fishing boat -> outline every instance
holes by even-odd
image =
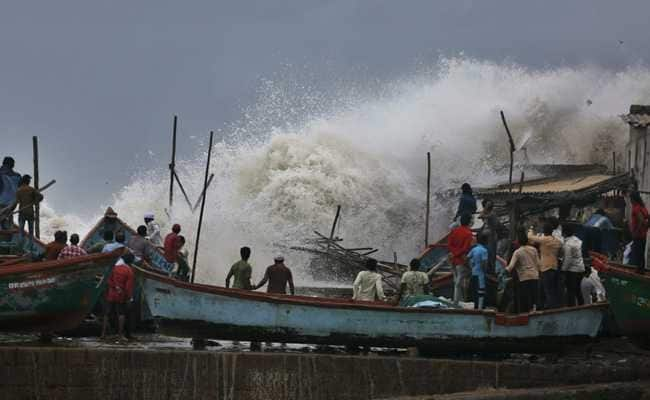
[[[103,242],[103,236],[105,231],[112,231],[114,234],[119,231],[123,232],[126,238],[125,243],[128,243],[131,237],[138,233],[130,226],[118,217],[116,213],[110,207],[106,210],[105,214],[81,241],[80,246],[87,251],[98,243]],[[172,266],[165,260],[163,250],[155,246],[151,246],[146,258],[146,264],[150,267],[163,271],[168,271]]]
[[[603,284],[606,290],[607,296],[617,329],[622,334],[630,336],[641,336],[650,337],[650,276],[637,273],[637,267],[616,263],[609,260],[604,256],[592,252],[592,266],[598,270]]]
[[[0,266],[4,265],[13,264],[19,262],[27,262],[44,253],[46,245],[37,238],[33,238],[32,245],[30,248],[29,242],[20,235],[19,227],[15,226],[13,229],[0,231]]]
[[[121,253],[118,251],[113,253],[85,256],[63,260],[18,264],[0,268],[0,327],[0,331],[23,332],[57,332],[75,328],[91,310],[104,288],[107,277]]]
[[[600,304],[513,315],[507,315],[488,310],[443,309],[396,307],[380,302],[356,302],[351,300],[270,294],[183,282],[138,267],[137,272],[143,279],[144,296],[152,314],[157,321],[161,333],[173,336],[201,339],[219,339],[349,345],[365,345],[391,347],[417,346],[426,349],[444,348],[447,352],[455,348],[467,350],[486,351],[545,351],[570,342],[587,340],[597,336],[607,304]]]

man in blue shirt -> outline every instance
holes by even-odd
[[[21,179],[21,175],[13,170],[15,163],[14,159],[11,157],[5,157],[0,168],[0,210],[6,209],[4,213],[0,212],[0,229],[11,229],[13,225],[13,215],[11,211],[8,207],[13,205],[16,199],[16,192]]]
[[[587,226],[602,229],[609,229],[613,228],[613,225],[609,219],[606,213],[603,209],[597,209],[591,217],[585,224]]]
[[[484,309],[485,305],[486,283],[486,274],[488,259],[488,250],[487,248],[488,238],[486,234],[480,233],[477,239],[477,243],[470,251],[467,256],[472,272],[470,283],[470,291],[474,304],[474,309]]]
[[[471,187],[468,183],[463,183],[461,187],[461,191],[462,193],[460,198],[458,207],[457,212],[454,218],[455,222],[461,215],[467,214],[472,215],[476,213],[477,209],[477,202],[473,194],[473,191]]]

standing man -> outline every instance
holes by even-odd
[[[286,294],[286,288],[288,283],[291,295],[295,295],[295,290],[291,270],[284,265],[284,256],[278,256],[274,258],[274,264],[268,267],[263,278],[253,289],[255,290],[260,288],[268,282],[267,293]]]
[[[359,272],[353,284],[353,300],[362,301],[376,301],[378,300],[385,301],[387,297],[384,295],[382,283],[382,276],[376,272],[377,266],[377,260],[371,258],[367,259],[365,264],[366,270]]]
[[[60,260],[88,255],[86,251],[78,245],[80,240],[79,235],[75,233],[70,236],[70,245],[67,246],[59,253],[58,258]]]
[[[105,244],[102,250],[102,253],[109,253],[117,249],[126,247],[125,246],[125,233],[122,231],[118,231],[115,235],[115,241],[112,241]]]
[[[179,236],[179,234],[181,231],[181,226],[178,224],[174,224],[172,228],[172,232],[167,235],[164,240],[164,256],[167,262],[173,264],[177,264],[178,253],[181,247]]]
[[[461,195],[459,201],[457,212],[454,218],[454,222],[460,217],[465,214],[473,215],[477,210],[477,202],[473,194],[473,191],[471,187],[468,183],[463,183],[461,187]]]
[[[124,333],[127,310],[127,305],[133,300],[134,282],[134,274],[129,264],[134,261],[134,257],[129,251],[122,256],[114,267],[108,280],[108,286],[106,294],[106,311],[103,319],[102,332],[101,337],[105,339],[107,329],[109,316],[116,313],[118,317],[118,334],[120,340],[127,340]]]
[[[449,235],[447,244],[449,252],[449,258],[452,268],[454,280],[454,290],[453,301],[457,304],[461,301],[466,301],[468,286],[470,275],[470,270],[467,264],[467,255],[472,245],[473,239],[473,235],[469,226],[472,218],[470,214],[463,214],[460,219],[461,225],[453,229]]]
[[[249,290],[253,289],[251,282],[252,268],[248,261],[251,254],[251,249],[245,246],[240,249],[240,253],[241,259],[231,266],[230,270],[226,278],[226,288],[230,288],[230,281],[232,277],[234,279],[232,288]]]
[[[145,259],[148,254],[150,244],[149,243],[146,238],[147,233],[147,229],[145,225],[140,225],[137,229],[137,235],[132,235],[128,242],[127,246],[131,251],[134,255],[136,264]]]
[[[10,212],[6,216],[1,212],[10,210],[5,210],[13,205],[16,197],[16,192],[21,180],[21,175],[13,170],[15,163],[14,159],[11,157],[5,157],[0,168],[0,229],[11,229],[13,226],[13,216]]]
[[[537,249],[528,243],[528,237],[527,232],[523,231],[518,233],[518,241],[520,246],[513,254],[509,264],[506,268],[509,273],[516,268],[519,278],[519,288],[518,292],[519,304],[519,308],[518,312],[526,313],[532,310],[537,304],[537,298],[539,278],[539,267],[540,261]]]
[[[581,286],[581,282],[585,272],[585,267],[582,252],[582,241],[574,235],[574,227],[568,224],[563,224],[562,231],[565,238],[563,246],[563,257],[562,270],[565,276],[565,281],[567,293],[567,306],[584,305],[584,300],[582,297]]]
[[[544,309],[548,309],[560,307],[560,294],[559,287],[560,283],[558,270],[559,264],[559,256],[562,249],[563,243],[553,235],[554,228],[551,222],[545,221],[543,227],[543,236],[536,235],[531,231],[528,232],[528,239],[530,243],[539,245],[541,256],[540,268],[541,282],[544,295]]]
[[[474,304],[474,309],[485,309],[485,304],[487,272],[488,259],[489,259],[487,246],[488,240],[486,233],[480,233],[477,239],[477,244],[470,251],[467,256],[471,270],[470,290]]]
[[[57,260],[60,253],[66,246],[67,240],[68,239],[66,231],[56,231],[54,235],[54,241],[47,244],[45,248],[45,252],[44,256],[45,260]]]
[[[488,258],[487,267],[489,273],[494,273],[496,260],[499,236],[499,231],[502,226],[497,215],[496,214],[494,208],[494,203],[490,200],[485,200],[483,203],[483,209],[480,217],[484,223],[480,233],[486,234],[486,247],[488,251]]]
[[[402,275],[400,283],[400,299],[406,296],[422,295],[428,292],[428,288],[430,281],[429,275],[425,272],[419,271],[420,265],[420,261],[414,257],[409,264],[409,270]]]
[[[147,234],[149,239],[153,245],[157,247],[161,247],[163,243],[161,233],[160,227],[158,223],[154,221],[154,213],[147,213],[144,217],[144,221],[147,228]]]
[[[31,180],[31,175],[25,175],[20,179],[20,184],[16,192],[15,206],[18,206],[19,222],[19,229],[21,238],[24,238],[24,230],[25,224],[27,224],[29,233],[29,248],[31,251],[32,247],[34,234],[34,225],[35,211],[34,206],[38,203],[43,200],[43,195],[39,193],[36,189],[30,186]]]
[[[638,273],[644,273],[645,269],[645,256],[646,238],[648,230],[648,211],[638,191],[632,191],[629,196],[631,204],[631,214],[629,223],[629,227],[632,238],[632,248],[630,256],[630,264],[638,266]]]

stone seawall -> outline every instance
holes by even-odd
[[[270,353],[236,353],[201,351],[162,351],[119,349],[21,348],[0,348],[0,399],[22,400],[31,399],[101,400],[116,399],[162,400],[191,399],[319,399],[367,399],[398,396],[417,396],[475,390],[479,388],[523,388],[650,379],[650,361],[631,361],[616,367],[587,367],[579,363],[545,365],[389,357],[336,356],[330,355]]]

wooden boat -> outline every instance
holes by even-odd
[[[630,336],[636,336],[640,335],[650,337],[650,275],[636,273],[637,267],[610,262],[605,256],[592,252],[592,266],[598,271],[606,291],[611,310],[619,333]]]
[[[30,249],[27,241],[22,239],[18,227],[14,225],[14,229],[0,231],[0,266],[4,265],[13,264],[19,262],[28,262],[44,253],[46,245],[38,239],[34,238],[32,243],[33,243]]]
[[[79,245],[87,251],[96,244],[103,241],[103,235],[105,231],[111,231],[115,234],[119,231],[124,232],[126,239],[125,243],[128,243],[131,237],[138,234],[133,228],[117,217],[113,210],[109,208],[106,213],[89,232]],[[154,246],[150,246],[150,250],[147,256],[146,263],[151,267],[165,272],[171,268],[170,264],[165,260],[162,249]]]
[[[0,331],[27,332],[54,332],[75,328],[92,309],[104,288],[107,277],[121,253],[117,251],[113,253],[86,256],[57,261],[51,261],[12,265],[0,269],[0,327]]]
[[[136,271],[143,279],[144,298],[158,324],[160,332],[167,335],[200,339],[220,339],[349,345],[366,345],[392,347],[416,346],[427,349],[443,349],[450,352],[454,348],[481,351],[544,351],[569,342],[587,340],[596,336],[599,330],[606,304],[601,304],[514,315],[506,315],[487,310],[437,309],[396,307],[384,303],[360,302],[344,299],[330,299],[270,294],[182,282],[140,268]]]

